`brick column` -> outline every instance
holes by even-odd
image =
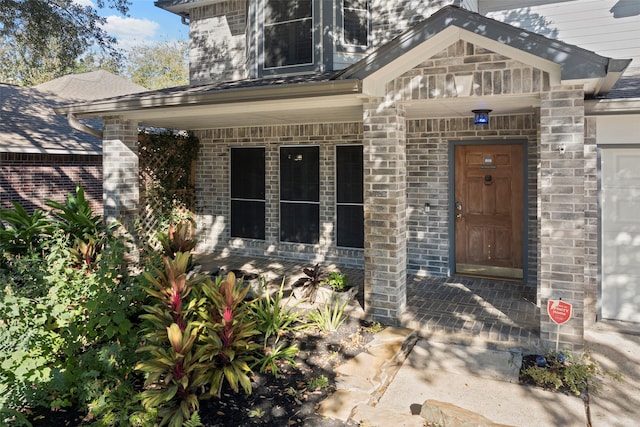
[[[396,324],[406,305],[406,266],[407,262],[406,241],[406,159],[405,114],[401,106],[385,106],[382,99],[372,98],[364,107],[363,115],[364,131],[363,139],[364,151],[364,227],[365,307],[368,317],[374,320],[389,324]]]
[[[585,200],[584,175],[585,169],[584,146],[584,92],[581,86],[558,86],[541,94],[538,196],[540,257],[538,267],[538,274],[541,308],[541,343],[547,348],[554,349],[559,327],[549,319],[546,306],[549,299],[561,299],[573,305],[573,318],[559,328],[559,348],[574,351],[582,350],[584,339],[584,275],[585,253]]]
[[[104,217],[107,222],[120,221],[131,234],[135,234],[133,226],[139,207],[139,172],[137,123],[132,123],[124,120],[120,117],[106,117],[104,121],[103,152],[103,191]]]

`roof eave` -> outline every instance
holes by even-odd
[[[585,101],[585,115],[589,116],[608,115],[635,114],[640,114],[640,98],[629,98],[627,99],[591,99]]]
[[[192,93],[156,94],[124,99],[108,99],[103,101],[66,105],[53,109],[57,114],[66,115],[71,113],[79,117],[117,115],[125,112],[168,107],[209,105],[290,99],[351,94],[356,95],[362,93],[362,85],[360,80],[349,80],[315,82],[302,84],[278,85],[261,87],[239,88],[208,92]]]

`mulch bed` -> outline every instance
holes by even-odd
[[[363,351],[367,343],[373,339],[374,332],[369,329],[370,323],[349,316],[337,332],[325,333],[311,329],[298,333],[293,339],[300,351],[296,359],[296,367],[283,363],[278,379],[270,374],[255,373],[252,378],[253,394],[236,393],[225,386],[220,398],[202,399],[199,414],[205,427],[250,426],[320,426],[324,427],[355,426],[336,420],[323,418],[315,412],[319,403],[335,391],[335,368]],[[82,426],[84,415],[72,409],[32,414],[33,427],[70,426]],[[328,379],[328,386],[314,390],[309,387],[309,381],[320,379],[322,375]]]

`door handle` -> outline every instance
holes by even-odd
[[[455,217],[458,218],[462,218],[462,204],[460,201],[456,201],[455,204],[455,208],[456,212]]]

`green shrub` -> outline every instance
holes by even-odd
[[[102,217],[94,214],[88,201],[85,197],[83,187],[77,186],[75,194],[68,194],[64,204],[47,199],[47,206],[52,207],[56,226],[67,234],[72,245],[71,253],[75,256],[77,263],[84,263],[91,267],[100,255],[117,224],[113,223],[107,227],[104,223]]]
[[[26,211],[19,203],[13,202],[14,210],[4,209],[0,210],[0,252],[4,258],[7,255],[27,256],[30,255],[40,255],[45,247],[53,230],[53,224],[47,213],[41,210],[37,209],[30,215]]]
[[[300,301],[294,304],[289,305],[284,300],[284,279],[280,286],[273,296],[268,292],[266,284],[263,279],[262,285],[264,292],[263,296],[251,303],[251,317],[255,320],[258,330],[264,335],[265,347],[268,343],[271,336],[275,337],[275,343],[279,340],[282,335],[305,327],[306,325],[302,322],[303,318],[300,311],[295,311],[296,307]]]
[[[602,373],[597,362],[590,359],[588,353],[583,353],[579,360],[574,360],[571,353],[548,351],[544,355],[546,362],[544,366],[533,365],[523,369],[522,374],[531,378],[539,386],[556,390],[561,389],[565,389],[576,395],[581,395],[589,385],[593,383],[594,378]]]
[[[343,274],[338,272],[331,272],[327,278],[323,280],[322,284],[330,287],[332,290],[340,292],[346,290],[348,287],[348,281],[347,277]]]
[[[110,242],[103,258],[92,272],[86,267],[75,268],[66,235],[55,232],[46,258],[34,258],[28,263],[17,262],[0,277],[2,285],[0,293],[0,382],[10,386],[0,391],[0,405],[18,410],[28,407],[42,406],[53,409],[74,405],[82,410],[91,406],[108,406],[113,392],[135,380],[131,374],[137,342],[131,319],[136,317],[135,293],[123,265],[124,242],[115,239]],[[15,279],[17,275],[31,277],[27,282]]]
[[[307,315],[310,321],[314,324],[321,330],[325,332],[332,332],[337,330],[341,326],[345,319],[345,315],[344,311],[349,301],[347,300],[341,302],[339,299],[333,298],[329,301],[327,301],[322,305],[312,310]]]

